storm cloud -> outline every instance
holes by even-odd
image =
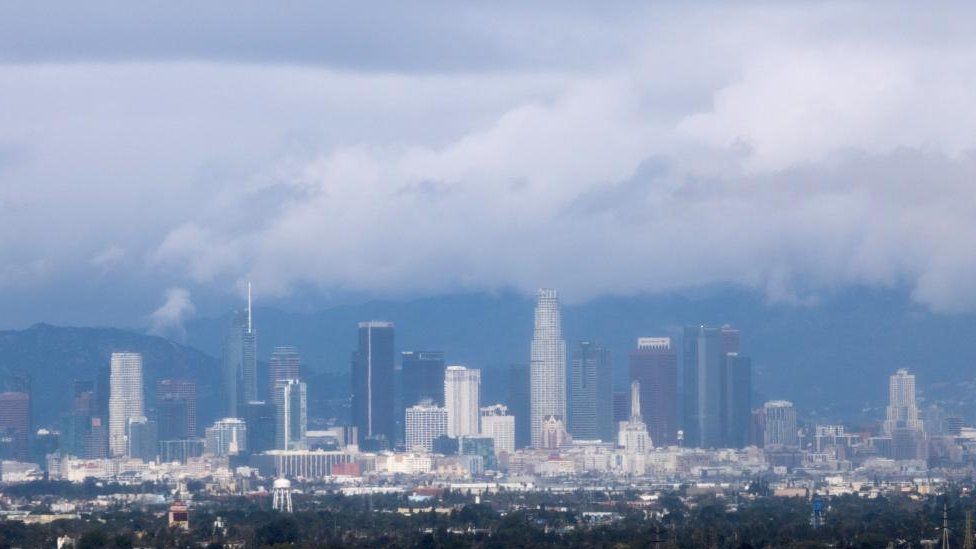
[[[303,4],[266,15],[249,6],[226,16],[212,5],[196,15],[167,3],[134,15],[122,4],[98,3],[44,16],[28,4],[6,8],[0,29],[0,299],[6,324],[68,318],[84,303],[99,302],[104,321],[144,319],[179,287],[202,311],[251,279],[265,300],[302,295],[324,300],[343,293],[400,297],[472,290],[558,288],[571,300],[729,284],[753,288],[775,301],[815,303],[820,293],[851,285],[907,289],[920,304],[941,312],[976,309],[976,260],[970,250],[976,237],[976,39],[961,23],[972,16],[967,5],[944,6],[939,18],[909,4],[665,5],[646,10],[559,5],[468,7],[427,3],[414,11],[383,4],[317,10]]]

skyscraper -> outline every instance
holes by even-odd
[[[883,425],[884,435],[891,436],[898,429],[908,429],[914,431],[923,431],[923,424],[919,417],[915,391],[915,376],[908,373],[908,369],[900,369],[889,378],[889,404],[886,410],[886,418]]]
[[[539,289],[535,311],[534,334],[531,344],[530,374],[531,378],[531,419],[530,432],[533,446],[540,447],[542,442],[542,431],[545,419],[551,416],[564,426],[567,417],[566,412],[566,355],[565,342],[562,338],[560,312],[557,292],[552,289]]]
[[[4,459],[13,459],[19,461],[27,461],[29,453],[28,443],[30,430],[30,393],[19,391],[0,392],[0,429],[5,437],[10,437],[11,441],[9,452],[5,452]]]
[[[569,431],[575,439],[611,441],[613,437],[612,400],[612,369],[610,351],[596,342],[581,341],[571,363],[570,375],[569,416]]]
[[[509,412],[515,419],[515,440],[516,448],[523,448],[531,444],[530,418],[531,410],[530,402],[531,398],[530,385],[530,368],[525,364],[512,364],[509,368],[507,403]]]
[[[278,380],[301,379],[301,363],[300,356],[296,348],[292,346],[277,346],[272,353],[268,365],[269,380],[268,389],[268,395],[270,395]]]
[[[646,424],[653,440],[660,446],[677,444],[678,423],[676,419],[678,390],[677,383],[677,355],[670,337],[644,337],[637,340],[637,349],[630,352],[630,381],[639,381],[641,410],[641,415]]]
[[[764,424],[763,429],[763,446],[767,448],[779,446],[795,447],[799,445],[796,422],[796,415],[793,403],[788,401],[779,400],[766,402],[763,407]]]
[[[143,376],[142,369],[142,355],[138,353],[124,352],[117,352],[111,354],[110,385],[111,389],[109,407],[109,444],[111,456],[122,456],[126,454],[127,448],[127,427],[131,418],[144,416]]]
[[[402,362],[403,404],[408,407],[427,399],[432,400],[436,406],[444,406],[444,390],[445,368],[444,352],[438,351],[406,351],[401,354]]]
[[[432,451],[433,440],[447,434],[448,415],[446,408],[437,406],[432,400],[428,399],[407,408],[405,413],[406,443],[407,450],[421,450],[425,452]]]
[[[725,391],[724,395],[725,401],[724,423],[725,427],[725,442],[727,446],[737,448],[744,447],[748,442],[752,410],[751,403],[752,384],[751,379],[751,361],[748,357],[742,356],[735,352],[730,352],[725,354]]]
[[[278,380],[275,385],[273,399],[276,411],[275,420],[275,445],[277,449],[286,450],[305,449],[307,424],[307,406],[306,383],[296,380]]]
[[[474,369],[469,369],[459,365],[453,365],[446,368],[444,382],[445,407],[447,411],[448,422],[447,435],[451,437],[468,436],[475,436],[479,434],[480,386],[480,370]]]
[[[252,401],[246,404],[242,414],[248,430],[248,451],[252,453],[259,453],[275,449],[276,427],[276,419],[277,411],[273,401]],[[274,390],[270,390],[273,398]]]
[[[392,445],[396,440],[396,427],[394,409],[394,326],[392,322],[378,321],[359,322],[358,331],[358,349],[352,355],[352,374],[353,384],[352,407],[353,424],[358,428],[359,443],[361,444],[367,439],[384,439],[386,444]]]
[[[239,408],[248,401],[257,400],[257,364],[256,333],[253,327],[251,286],[248,282],[247,289],[247,311],[234,313],[225,339],[222,353],[223,373],[222,393],[227,417],[239,417]]]
[[[245,422],[238,418],[224,418],[216,422],[205,430],[206,448],[209,453],[215,456],[226,456],[237,455],[247,450],[247,428]]]
[[[491,406],[481,408],[481,435],[485,437],[491,437],[494,441],[494,449],[496,453],[506,452],[512,454],[515,450],[515,418],[508,414],[508,410],[506,406],[500,404],[496,404]]]
[[[197,437],[197,396],[196,381],[188,379],[163,379],[157,381],[156,390],[157,408],[161,407],[160,402],[164,400],[178,400],[183,402],[186,409],[184,421],[186,426],[173,426],[179,433],[185,429],[186,435],[180,438]],[[162,433],[169,427],[164,428],[160,419],[160,440],[169,440],[162,437]],[[170,405],[179,405],[174,402]],[[169,433],[174,431],[165,431]]]
[[[708,448],[724,446],[723,413],[724,415],[723,348],[719,330],[702,327],[686,327],[683,336],[684,414],[684,439],[686,446]]]

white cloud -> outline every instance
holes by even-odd
[[[189,291],[183,288],[171,288],[166,291],[166,296],[164,304],[154,311],[150,316],[150,323],[149,332],[153,334],[183,340],[186,336],[183,322],[197,311],[191,300]]]

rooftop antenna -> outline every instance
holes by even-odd
[[[252,296],[251,285],[250,280],[247,284],[247,330],[248,334],[252,333]]]

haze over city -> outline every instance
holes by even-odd
[[[227,2],[141,4],[106,0],[84,3],[7,2],[0,9],[0,546],[50,547],[477,546],[831,547],[974,546],[976,466],[976,138],[976,7],[965,3],[553,2]]]

